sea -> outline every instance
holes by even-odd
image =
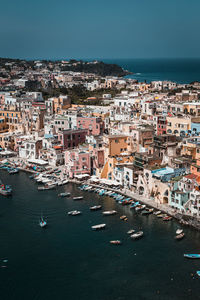
[[[161,59],[104,59],[103,61],[106,63],[112,63],[117,64],[129,71],[134,73],[131,75],[129,75],[126,77],[138,80],[140,82],[144,82],[144,81],[148,82],[160,80],[162,81],[167,80],[179,83],[190,83],[194,81],[200,81],[200,58],[172,58],[174,59],[169,58]]]
[[[180,226],[175,220],[165,222],[153,215],[145,216],[138,214],[127,206],[120,206],[113,198],[106,196],[100,196],[92,192],[81,191],[76,184],[70,183],[55,190],[43,191],[37,191],[38,184],[29,178],[29,174],[21,172],[10,176],[6,171],[0,170],[0,177],[4,183],[13,185],[13,195],[7,198],[0,195],[0,300],[45,300],[62,300],[66,299],[75,300],[134,300],[159,299],[163,300],[190,299],[200,299],[200,280],[195,272],[200,269],[200,260],[188,260],[183,257],[183,253],[200,253],[200,233],[192,228],[183,228],[186,236],[181,242],[174,239],[175,233]],[[103,210],[116,210],[118,214],[111,216],[103,216],[101,211],[90,211],[89,206],[101,204]],[[131,240],[127,233],[130,228],[137,230],[143,230],[144,236],[139,240]],[[106,222],[106,229],[101,231],[93,231],[90,226]],[[76,210],[82,210],[82,216],[68,216],[67,211]],[[39,221],[41,214],[47,222],[47,228],[40,228]],[[71,192],[71,197],[63,198],[58,197],[59,192]],[[110,245],[109,240],[121,239],[122,245]],[[84,196],[82,201],[73,201],[72,196]],[[125,215],[129,218],[127,222],[120,220],[120,215]]]

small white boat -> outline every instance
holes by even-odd
[[[73,200],[82,200],[83,198],[83,196],[78,196],[80,197],[73,197]]]
[[[121,245],[123,243],[119,240],[112,240],[111,239],[110,244],[118,245]]]
[[[74,216],[79,215],[83,212],[75,210],[73,211],[68,212],[68,215]]]
[[[118,214],[117,213],[117,211],[113,210],[109,210],[111,211],[106,211],[102,212],[102,214],[107,216],[112,215]]]
[[[127,233],[128,234],[132,234],[136,231],[134,229],[130,229]]]
[[[100,205],[96,205],[98,206],[92,206],[91,205],[90,210],[94,211],[99,210],[103,207]]]
[[[43,228],[47,226],[47,223],[43,218],[42,216],[39,222],[40,227]]]
[[[59,197],[69,197],[70,195],[70,193],[69,192],[66,192],[58,194]]]
[[[140,232],[137,232],[131,235],[132,240],[133,239],[137,239],[143,236],[144,232],[143,234],[143,231],[138,231]]]
[[[96,225],[90,227],[94,230],[100,230],[105,228],[106,226],[106,224],[100,224]]]
[[[183,231],[183,229],[177,229],[176,231],[176,235],[178,235],[182,233]]]

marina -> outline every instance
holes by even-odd
[[[147,217],[142,216],[141,212],[135,212],[135,209],[131,209],[131,204],[125,206],[108,195],[95,193],[91,196],[91,192],[80,190],[78,185],[71,183],[65,186],[38,194],[37,183],[29,178],[28,174],[22,173],[12,176],[2,171],[2,181],[11,185],[13,190],[13,198],[7,198],[1,196],[0,206],[2,214],[0,231],[2,238],[1,257],[9,260],[7,268],[3,267],[6,263],[2,263],[2,281],[4,287],[1,293],[9,295],[12,300],[12,293],[6,288],[8,281],[12,283],[14,293],[21,299],[26,294],[30,300],[34,299],[27,289],[22,292],[21,285],[29,287],[29,282],[25,275],[28,269],[32,268],[32,282],[42,281],[41,293],[45,288],[45,294],[48,298],[53,300],[52,294],[56,294],[59,287],[59,295],[77,295],[75,291],[75,275],[71,275],[70,283],[61,286],[52,279],[41,279],[40,272],[44,271],[45,277],[49,275],[45,268],[45,264],[57,278],[68,278],[71,270],[81,265],[82,275],[77,282],[83,289],[87,282],[86,277],[90,274],[94,277],[98,272],[98,278],[111,293],[111,299],[115,299],[119,294],[123,298],[124,292],[118,290],[117,295],[115,289],[121,280],[131,276],[132,280],[124,284],[126,288],[126,297],[133,295],[136,299],[140,294],[149,299],[160,299],[159,295],[173,299],[174,292],[182,299],[189,297],[193,299],[198,299],[199,286],[196,259],[185,261],[184,253],[199,253],[199,233],[189,228],[184,226],[185,238],[178,243],[173,239],[178,227],[177,221],[166,222],[152,214]],[[4,270],[12,271],[19,263],[13,258],[18,255],[23,255],[23,260],[29,263],[20,265],[16,272],[20,280],[15,278],[15,282]],[[102,211],[114,211],[118,213],[105,219],[101,210],[91,214],[90,207],[102,205]],[[48,225],[43,232],[37,224],[42,210],[44,214],[44,221],[48,220]],[[94,292],[90,286],[90,292],[86,293],[83,299],[94,296],[97,289],[101,299],[106,297],[103,291],[97,287]],[[8,220],[12,220],[12,224],[16,229],[15,234],[11,232],[10,238],[3,233],[3,229],[11,226]],[[66,213],[75,210],[82,212],[82,216],[78,218],[66,217]],[[141,231],[145,233],[141,239],[135,240],[130,236]],[[109,247],[110,241],[122,241],[121,247]],[[9,239],[16,241],[15,249],[9,246]],[[72,197],[57,197],[61,193],[70,193]],[[144,291],[143,285],[139,283],[145,279],[149,280]],[[24,244],[16,242],[20,239],[29,241],[24,249]],[[51,294],[46,292],[50,280],[52,284]],[[73,201],[73,197],[83,197],[84,201]],[[128,218],[127,222],[120,221],[120,215]],[[39,246],[34,245],[36,236],[38,240]],[[114,276],[114,282],[109,281],[110,276]],[[76,259],[72,259],[71,253],[73,251]],[[191,277],[191,273],[196,274],[196,278]],[[166,282],[170,284],[170,289],[166,286]],[[176,274],[171,270],[176,267]],[[12,209],[14,205],[17,215]],[[141,265],[146,267],[143,272]],[[21,230],[25,224],[26,230]],[[78,252],[80,242],[82,246]],[[120,276],[116,271],[120,269]],[[34,259],[37,254],[38,261]],[[45,250],[48,245],[49,251]],[[97,268],[100,263],[101,267]]]

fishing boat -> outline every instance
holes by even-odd
[[[82,212],[80,211],[75,210],[73,211],[68,212],[68,215],[74,216],[82,214]]]
[[[131,235],[136,231],[134,229],[130,229],[127,233],[127,234],[131,234]]]
[[[69,192],[66,192],[58,194],[59,197],[66,197],[70,196],[70,193]]]
[[[175,236],[176,241],[177,240],[180,240],[184,238],[185,234],[183,232]]]
[[[100,230],[105,228],[106,226],[106,224],[100,224],[96,225],[90,227],[94,230]]]
[[[100,205],[96,205],[98,206],[92,206],[91,205],[90,210],[94,211],[99,210],[103,207]]]
[[[112,240],[111,239],[110,244],[118,245],[121,245],[123,243],[119,240]]]
[[[106,211],[102,212],[102,214],[107,216],[117,214],[117,211],[113,210],[109,210],[111,211]]]
[[[184,254],[185,259],[186,258],[193,259],[200,259],[200,254]]]
[[[183,231],[183,229],[177,229],[176,232],[177,235],[181,234]]]
[[[76,201],[81,200],[83,199],[83,196],[78,196],[80,197],[73,197],[73,200],[78,200]]]
[[[46,227],[47,226],[47,222],[44,220],[42,216],[41,217],[41,218],[39,222],[39,226],[42,228]]]
[[[144,232],[143,234],[143,231],[139,231],[135,233],[130,236],[132,239],[137,239],[143,236]]]
[[[163,216],[163,221],[168,221],[172,220],[172,217],[170,216],[165,216],[164,218]]]
[[[196,271],[197,275],[200,276],[200,271]]]

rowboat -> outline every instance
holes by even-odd
[[[153,211],[153,209],[149,209],[142,211],[141,215],[142,214],[143,215],[147,215],[152,213]]]
[[[139,205],[141,206],[137,206],[135,209],[135,211],[140,211],[144,209],[145,209],[146,205]]]
[[[186,258],[195,259],[200,259],[200,254],[184,254],[185,259]]]
[[[106,211],[102,212],[102,214],[107,216],[116,214],[118,212],[114,210],[109,210],[111,211]]]
[[[106,224],[100,224],[96,225],[90,227],[94,230],[100,230],[105,228],[106,226]]]
[[[96,206],[91,206],[90,209],[91,210],[93,211],[101,209],[103,207],[100,205]]]
[[[177,229],[176,232],[177,235],[181,234],[183,231],[183,229]]]
[[[140,232],[137,232],[131,235],[130,237],[133,239],[137,239],[143,236],[144,232],[143,234],[143,231],[138,231]]]
[[[111,239],[110,244],[118,245],[121,245],[123,243],[119,240],[112,240]]]
[[[177,240],[182,240],[180,239],[184,238],[185,234],[183,232],[180,234],[175,236],[176,241]]]

